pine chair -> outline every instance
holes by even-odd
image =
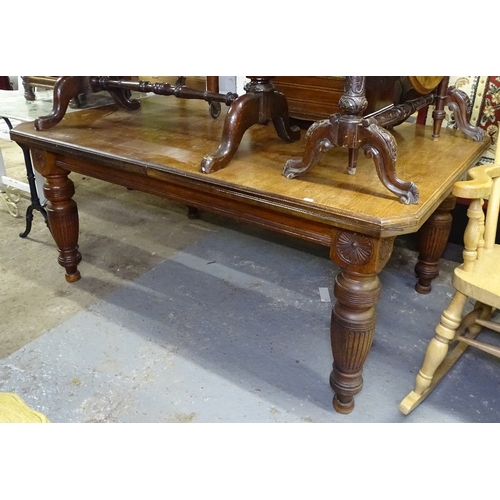
[[[492,322],[491,317],[494,310],[500,308],[500,245],[495,244],[495,240],[499,215],[500,189],[500,139],[497,144],[494,164],[475,167],[469,171],[469,180],[455,183],[453,194],[458,197],[472,200],[467,213],[469,220],[464,235],[463,263],[454,270],[452,284],[456,291],[449,306],[443,313],[435,335],[428,345],[423,364],[416,378],[415,389],[409,393],[399,405],[400,412],[407,415],[426,398],[453,366],[469,345],[500,358],[500,347],[475,340],[484,326],[500,334],[500,323]],[[464,309],[469,300],[476,301],[473,310],[464,316]],[[483,208],[484,198],[488,198],[486,223]],[[450,344],[456,342],[456,347],[448,353]]]

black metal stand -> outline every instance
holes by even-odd
[[[30,192],[31,203],[26,212],[26,230],[18,235],[22,238],[27,237],[31,230],[33,218],[33,210],[38,210],[42,215],[45,221],[45,223],[49,228],[48,223],[47,213],[42,205],[38,196],[36,188],[35,177],[30,154],[29,149],[20,145],[23,152],[27,175]],[[1,117],[6,123],[10,131],[12,129],[12,125],[9,119],[5,117]]]

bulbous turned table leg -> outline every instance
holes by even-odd
[[[431,292],[431,283],[439,274],[439,261],[443,254],[448,241],[452,225],[452,217],[451,212],[454,208],[456,204],[456,197],[450,194],[424,224],[418,232],[418,248],[419,252],[418,261],[415,267],[415,271],[418,280],[415,286],[415,290],[419,293],[423,294],[427,294]]]
[[[78,266],[82,258],[78,248],[79,224],[78,212],[76,203],[72,198],[75,192],[74,184],[68,177],[70,172],[56,166],[52,155],[32,149],[33,167],[47,180],[44,186],[44,194],[48,202],[46,209],[49,228],[59,250],[58,262],[66,271],[65,277],[68,282],[78,281],[81,277]]]
[[[376,317],[375,306],[380,293],[380,283],[376,274],[370,274],[364,275],[343,270],[337,276],[334,288],[334,294],[337,300],[332,310],[331,323],[331,344],[334,361],[330,379],[330,384],[335,393],[333,404],[336,411],[343,414],[350,413],[354,407],[354,396],[360,392],[363,384],[362,373],[363,366],[370,349],[374,334]]]
[[[79,224],[77,206],[72,197],[75,191],[73,182],[68,178],[67,173],[59,176],[54,175],[46,178],[47,182],[44,188],[44,194],[49,202],[47,206],[47,213],[49,226],[53,237],[59,249],[59,255],[58,262],[66,271],[65,277],[67,282],[73,282],[78,281],[81,277],[77,267],[81,260],[81,255],[78,249],[78,244]]]
[[[350,413],[354,407],[354,396],[360,392],[363,384],[362,373],[364,363],[370,350],[375,330],[376,316],[375,306],[380,296],[381,287],[378,275],[387,263],[392,252],[395,238],[378,238],[350,231],[337,229],[333,236],[330,257],[341,269],[335,280],[334,291],[336,302],[332,310],[331,321],[331,345],[334,362],[330,378],[330,384],[335,393],[332,406],[340,413]]]

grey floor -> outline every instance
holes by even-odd
[[[320,289],[325,287],[333,299],[333,281],[337,270],[329,259],[327,249],[204,212],[199,220],[187,220],[185,207],[91,179],[75,177],[81,224],[82,280],[68,285],[56,260],[57,250],[40,216],[36,213],[32,232],[26,240],[17,236],[24,228],[24,218],[13,219],[2,205],[0,209],[1,330],[0,392],[14,392],[53,422],[102,422],[285,423],[500,422],[500,361],[469,349],[450,374],[419,408],[406,418],[398,410],[398,404],[410,390],[437,321],[451,297],[450,274],[462,254],[460,246],[449,244],[431,295],[417,295],[413,270],[417,256],[414,237],[398,237],[391,260],[380,275],[383,291],[377,307],[378,318],[373,346],[364,367],[364,385],[351,415],[338,415],[331,406],[333,394],[328,382],[332,361],[329,334],[331,302],[321,300]],[[20,212],[24,211],[30,200],[20,200]]]
[[[500,417],[498,362],[470,350],[426,402],[406,418],[398,412],[398,403],[412,387],[413,379],[437,318],[452,294],[446,274],[438,278],[430,295],[418,295],[414,290],[413,266],[416,255],[404,239],[381,276],[383,291],[378,307],[378,321],[373,346],[365,366],[363,391],[357,396],[355,410],[347,417],[334,412],[331,405],[332,393],[327,381],[331,366],[329,326],[331,303],[320,301],[319,287],[327,287],[333,298],[332,283],[336,270],[323,249],[215,217],[208,232],[192,244],[0,361],[0,391],[14,392],[54,422],[498,422]],[[445,269],[455,264],[447,261]]]

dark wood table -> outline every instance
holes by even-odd
[[[78,265],[81,260],[78,244],[79,226],[77,206],[73,198],[75,190],[69,174],[74,172],[179,201],[194,209],[206,210],[252,223],[329,247],[331,260],[341,268],[334,282],[335,303],[331,314],[331,342],[334,362],[329,382],[335,393],[333,404],[337,412],[348,413],[354,409],[354,396],[362,389],[362,368],[371,346],[376,322],[375,306],[381,292],[378,275],[390,258],[396,236],[419,231],[420,236],[420,254],[416,269],[418,277],[417,290],[429,293],[431,280],[438,275],[438,261],[445,247],[450,228],[453,200],[449,195],[454,183],[481,155],[488,145],[488,141],[474,142],[458,130],[443,130],[438,141],[432,138],[432,128],[408,123],[401,124],[393,132],[398,144],[397,174],[417,184],[420,196],[419,204],[404,204],[380,183],[370,158],[360,157],[355,175],[348,175],[345,150],[335,148],[325,153],[314,169],[302,178],[288,179],[283,176],[283,167],[289,158],[302,156],[305,139],[290,143],[276,140],[274,126],[254,125],[245,134],[233,159],[224,169],[208,174],[200,172],[200,159],[219,145],[223,123],[208,116],[203,102],[155,96],[143,99],[141,109],[131,113],[113,105],[66,115],[58,125],[50,130],[36,131],[31,123],[18,125],[11,133],[12,139],[31,150],[34,168],[46,178],[44,192],[48,201],[47,210],[50,228],[59,250],[59,264],[64,267],[69,283],[80,279]]]

